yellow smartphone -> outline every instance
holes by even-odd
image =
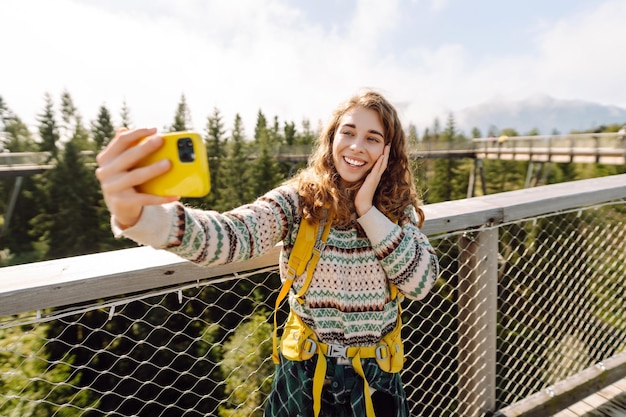
[[[163,146],[158,150],[140,161],[136,167],[146,166],[164,159],[169,159],[173,165],[169,171],[138,186],[137,191],[144,193],[165,196],[196,197],[202,197],[210,193],[210,177],[208,161],[205,145],[200,134],[189,131],[161,134],[164,140]]]

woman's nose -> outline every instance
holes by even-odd
[[[355,150],[359,150],[363,149],[363,139],[358,137],[357,136],[350,146],[351,149]]]

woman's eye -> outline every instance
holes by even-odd
[[[368,140],[378,143],[380,140],[379,138],[375,137],[368,137]]]

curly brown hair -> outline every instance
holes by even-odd
[[[341,226],[349,225],[354,209],[354,198],[364,179],[352,185],[347,189],[339,187],[340,177],[333,163],[332,146],[336,131],[343,115],[349,110],[356,107],[374,110],[379,114],[384,130],[385,144],[391,145],[387,168],[383,174],[374,197],[374,205],[394,221],[399,221],[408,205],[414,205],[419,217],[419,227],[423,224],[424,214],[419,207],[420,203],[416,190],[413,175],[409,165],[407,140],[396,110],[380,93],[370,90],[366,90],[355,95],[338,106],[332,114],[331,120],[316,141],[313,152],[306,168],[287,182],[295,185],[300,195],[302,216],[309,221],[317,223],[332,215],[333,222]]]

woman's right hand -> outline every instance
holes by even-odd
[[[170,161],[165,159],[148,166],[140,168],[135,168],[138,161],[160,148],[163,144],[163,138],[156,134],[156,129],[136,129],[132,130],[120,129],[108,145],[98,154],[96,160],[98,165],[96,176],[100,183],[105,203],[118,225],[123,229],[135,225],[139,219],[144,206],[164,204],[169,202],[176,201],[179,197],[165,197],[148,194],[138,193],[135,187],[151,179],[168,171],[171,167]],[[147,136],[149,139],[139,144],[136,143]]]

